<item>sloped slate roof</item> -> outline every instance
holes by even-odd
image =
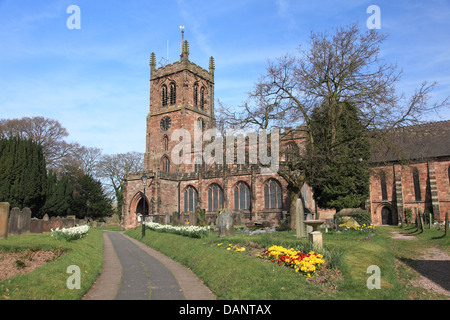
[[[407,160],[414,160],[444,157],[450,157],[450,120],[445,121],[433,122],[396,129],[387,136],[388,145],[384,144],[381,145],[376,143],[372,143],[372,156],[369,162],[389,162]]]

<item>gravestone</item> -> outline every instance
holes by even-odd
[[[165,224],[168,225],[170,224],[170,215],[167,211],[165,214]]]
[[[43,232],[44,220],[42,219],[32,218],[30,224],[30,233],[41,233]]]
[[[197,226],[198,220],[198,215],[197,211],[193,211],[195,212],[189,212],[189,225],[196,226]]]
[[[244,225],[245,221],[244,217],[244,213],[241,211],[239,211],[239,212],[235,214],[235,218],[234,221],[235,225],[239,226]]]
[[[8,231],[8,221],[10,208],[10,204],[7,202],[0,202],[0,239],[7,239]]]
[[[44,215],[42,220],[45,221],[49,221],[49,218],[48,214],[46,214]]]
[[[229,236],[233,235],[234,231],[233,226],[233,218],[232,213],[228,208],[226,209],[220,213],[219,218],[218,229],[219,227],[219,236],[222,237]]]
[[[175,226],[179,225],[180,221],[180,214],[178,212],[174,211],[172,214],[172,220],[171,224],[174,226]]]
[[[21,212],[19,208],[16,207],[11,210],[8,226],[8,233],[11,234],[19,234],[28,233],[30,229],[31,214],[31,210],[28,208],[24,208]]]
[[[299,197],[296,202],[296,237],[298,238],[305,237],[304,215],[304,210],[302,201]]]

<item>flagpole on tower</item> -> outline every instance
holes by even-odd
[[[184,34],[184,29],[185,27],[183,26],[178,27],[180,28],[182,36],[181,46],[180,50],[181,48],[181,54],[180,56],[182,60],[183,57],[183,50]]]

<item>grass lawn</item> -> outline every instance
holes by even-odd
[[[309,246],[307,239],[296,239],[294,232],[281,232],[251,236],[239,234],[226,238],[219,238],[217,234],[212,234],[206,238],[198,239],[148,230],[143,240],[139,228],[130,230],[126,233],[188,267],[195,272],[215,294],[218,299],[234,299],[251,300],[272,299],[276,300],[307,299],[330,299],[351,300],[355,299],[382,300],[401,300],[414,298],[414,289],[409,287],[406,274],[398,272],[396,260],[403,254],[401,248],[405,246],[405,252],[416,251],[436,243],[441,243],[444,247],[448,244],[448,240],[437,239],[439,233],[429,229],[421,236],[423,241],[416,241],[413,248],[407,248],[413,244],[404,244],[392,239],[390,232],[397,227],[381,227],[376,229],[376,235],[367,241],[366,235],[357,233],[345,234],[328,233],[323,235],[324,250],[334,256],[339,266],[339,271],[329,270],[310,279],[296,273],[292,270],[255,257],[250,254],[250,247],[266,248],[273,244],[308,252]],[[381,289],[371,289],[367,288],[367,282],[372,273],[367,273],[368,267],[373,265],[378,266],[381,274]],[[243,253],[225,250],[229,243],[246,246],[247,250]],[[427,299],[439,299],[444,297],[426,291],[420,298]],[[216,246],[221,242],[225,246]]]
[[[145,238],[141,239],[141,227],[125,232],[131,236],[190,268],[214,293],[218,299],[239,300],[360,300],[448,299],[447,297],[410,286],[409,281],[418,277],[417,273],[405,263],[416,258],[430,248],[437,248],[450,254],[450,237],[443,237],[443,232],[434,228],[423,233],[418,233],[414,227],[377,227],[375,236],[367,240],[365,234],[354,233],[344,234],[329,233],[323,234],[324,250],[323,255],[337,268],[324,269],[312,278],[297,274],[293,270],[256,257],[256,253],[274,244],[308,253],[310,249],[308,239],[297,239],[294,232],[280,232],[250,236],[236,233],[233,237],[220,238],[215,232],[204,238],[192,238],[184,236],[147,230]],[[31,252],[38,249],[56,252],[56,258],[30,273],[19,275],[0,281],[0,300],[79,300],[90,288],[101,271],[103,260],[103,244],[102,233],[106,228],[91,228],[84,238],[69,242],[52,238],[50,233],[9,236],[7,240],[0,240],[0,253],[11,252]],[[81,273],[81,289],[69,290],[66,283],[71,274],[67,272],[67,268],[72,265],[79,266]],[[367,268],[372,265],[379,266],[381,277],[380,289],[368,289],[367,284],[368,278],[373,274],[367,273]],[[420,241],[395,240],[391,238],[392,231],[415,235]],[[226,251],[229,244],[247,247],[244,252]]]
[[[90,288],[100,273],[103,265],[103,247],[102,228],[90,228],[88,234],[83,238],[69,242],[62,240],[55,240],[50,233],[18,235],[11,235],[5,240],[0,240],[0,253],[15,252],[31,252],[40,249],[47,251],[52,251],[56,253],[53,260],[44,264],[44,265],[30,273],[22,274],[0,281],[0,300],[79,300]],[[67,282],[72,273],[67,273],[68,267],[74,264],[80,268],[80,289],[68,289]],[[22,260],[26,261],[27,257],[25,254]]]

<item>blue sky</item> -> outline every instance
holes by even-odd
[[[141,0],[120,1],[78,0],[63,1],[49,0],[0,0],[0,118],[20,118],[26,116],[42,116],[57,120],[70,132],[67,141],[90,147],[98,147],[108,154],[145,150],[145,118],[149,111],[149,56],[154,51],[159,62],[168,57],[171,63],[179,59],[181,35],[179,25],[185,26],[185,39],[189,40],[190,60],[207,69],[210,55],[215,58],[215,97],[231,108],[244,102],[247,93],[265,70],[268,59],[275,59],[287,53],[296,54],[300,43],[305,48],[311,30],[324,31],[356,22],[366,29],[366,22],[370,15],[366,11],[370,5],[378,5],[381,11],[381,31],[390,35],[380,52],[383,58],[398,65],[404,72],[398,87],[399,91],[409,95],[425,80],[438,82],[433,98],[442,99],[449,94],[450,80],[450,0],[404,1],[327,0],[317,1],[295,0],[203,0],[171,0],[163,1]],[[66,11],[71,4],[80,7],[81,29],[68,29],[66,23],[71,14]],[[450,120],[450,111],[446,110],[429,120]]]

